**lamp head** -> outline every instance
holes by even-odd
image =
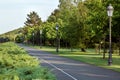
[[[109,6],[107,8],[107,13],[110,18],[113,14],[113,11],[114,9],[110,3]]]

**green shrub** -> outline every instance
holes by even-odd
[[[17,69],[17,72],[19,72],[19,76],[21,80],[30,80],[34,79],[47,80],[55,80],[55,77],[49,72],[50,71],[46,69],[41,67],[23,67],[25,68],[21,68]]]
[[[56,80],[54,75],[50,73],[48,69],[37,66],[38,67],[26,67],[22,68],[12,69],[6,70],[5,67],[2,73],[2,75],[0,75],[0,80],[30,80],[34,79],[45,80]]]
[[[19,47],[15,44],[10,42],[11,43],[5,43],[0,45],[0,80],[30,80],[34,79],[47,80],[55,80],[55,77],[48,71],[50,70],[40,67],[39,63],[40,65],[40,63],[37,58],[31,56],[27,54],[27,53],[24,49]]]

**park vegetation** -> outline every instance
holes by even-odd
[[[10,42],[6,42],[8,43],[4,43],[0,44],[0,80],[30,80],[34,79],[37,80],[35,79],[44,80],[55,80],[54,74],[53,76],[48,69],[44,68],[39,65],[40,63],[37,58],[33,57],[32,57],[29,55],[27,53],[23,48],[19,47],[14,43]]]
[[[111,3],[114,8],[114,10],[112,18],[112,52],[114,53],[118,52],[120,56],[120,22],[119,24],[120,18],[120,1],[118,0],[59,0],[59,2],[58,9],[55,9],[51,14],[46,21],[43,22],[37,12],[33,11],[27,14],[27,17],[23,27],[11,32],[1,35],[0,42],[2,39],[2,43],[4,41],[3,38],[14,41],[19,43],[23,42],[29,44],[44,46],[56,47],[56,39],[58,36],[59,40],[57,40],[59,43],[59,47],[62,47],[67,48],[72,50],[70,51],[74,51],[75,48],[79,49],[79,51],[86,52],[88,48],[94,48],[96,49],[96,53],[100,53],[100,50],[102,47],[103,51],[103,59],[105,59],[105,53],[106,53],[110,52],[107,50],[109,47],[109,19],[107,15],[107,9],[106,11],[107,6]],[[59,26],[58,32],[59,34],[57,35],[55,26]]]
[[[15,30],[14,35],[13,37],[13,32],[9,33],[10,32],[6,33],[8,40],[14,40],[17,42],[23,42],[31,44],[41,45],[50,46],[56,46],[56,30],[55,28],[57,24],[59,27],[59,31],[58,29],[59,35],[58,33],[59,41],[59,46],[73,49],[74,48],[80,48],[83,52],[87,51],[84,49],[88,48],[99,47],[101,43],[103,45],[104,49],[108,48],[109,36],[109,23],[106,8],[109,4],[110,2],[114,8],[114,12],[112,22],[112,44],[113,48],[117,48],[120,49],[119,42],[120,44],[120,34],[119,30],[120,30],[119,26],[120,26],[119,22],[120,16],[120,7],[119,3],[120,1],[116,0],[84,0],[86,1],[78,0],[59,0],[59,2],[58,9],[55,9],[44,23],[36,12],[34,11],[27,14],[27,16],[24,27],[17,30]],[[5,36],[5,35],[6,34],[2,35]],[[42,40],[42,44],[41,42]]]
[[[46,48],[42,47],[41,51],[42,50],[57,54],[64,57],[66,57],[80,61],[91,64],[120,72],[120,0],[68,0],[59,0],[59,2],[58,9],[55,9],[51,14],[46,21],[43,22],[37,12],[33,11],[27,14],[26,17],[27,17],[23,27],[20,28],[0,35],[0,80],[30,80],[34,79],[47,80],[55,80],[54,74],[53,76],[48,69],[41,67],[39,61],[34,57],[29,56],[25,50],[12,43],[4,43],[3,45],[3,42],[12,41],[19,43],[23,43],[30,44],[39,46],[39,47],[36,48],[40,48],[40,46],[47,46]],[[109,49],[108,51],[109,45],[109,19],[107,15],[107,9],[106,11],[107,6],[111,3],[114,8],[112,19],[112,62],[113,60],[112,66],[108,66],[107,61],[108,63],[108,55]],[[55,52],[56,43],[57,40],[59,44],[59,48],[62,47],[60,48],[58,53]],[[59,28],[58,30],[58,34],[57,36],[56,26],[60,27]],[[56,39],[59,38],[59,40]]]

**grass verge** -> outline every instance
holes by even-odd
[[[102,58],[103,56],[102,52],[101,54],[96,54],[94,49],[87,49],[87,52],[80,52],[80,50],[76,49],[72,52],[71,53],[70,49],[59,49],[59,52],[57,53],[55,48],[53,47],[44,47],[40,48],[39,46],[34,46],[34,48],[41,49],[41,50],[49,52],[55,54],[59,54],[57,55],[61,56],[73,59],[79,61],[90,64],[101,67],[108,69],[114,70],[115,71],[120,72],[120,56],[117,54],[113,54],[112,57],[112,61],[113,61],[111,66],[108,66],[108,53],[106,53],[106,58],[104,59]]]

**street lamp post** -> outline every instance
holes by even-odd
[[[111,4],[109,4],[109,6],[107,8],[107,12],[109,19],[109,54],[108,61],[108,65],[111,65],[112,63],[112,55],[111,42],[112,44],[111,39],[111,24],[112,20],[111,16],[112,18],[114,8],[113,8]]]
[[[59,26],[57,24],[56,26],[56,52],[59,52],[59,50],[58,47],[59,49],[59,44],[58,33]]]
[[[40,30],[40,48],[42,48],[42,30]]]
[[[34,31],[33,33],[33,46],[34,44]]]

